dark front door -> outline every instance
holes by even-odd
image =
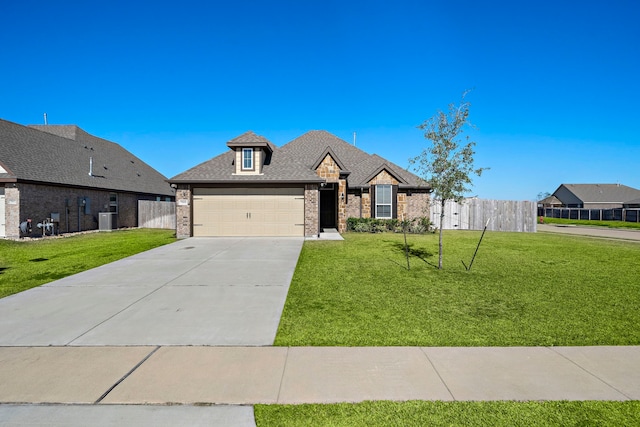
[[[325,187],[320,189],[320,229],[329,228],[337,228],[337,189],[335,185],[331,184],[327,184]]]

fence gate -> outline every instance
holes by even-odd
[[[176,229],[176,225],[175,202],[156,201],[138,200],[138,228],[145,228]]]

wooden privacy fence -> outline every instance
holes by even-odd
[[[533,201],[518,201],[473,199],[464,199],[460,204],[453,201],[446,201],[443,229],[479,230],[483,230],[488,221],[487,229],[493,231],[532,232],[536,232],[537,216],[537,204]],[[440,221],[441,200],[432,200],[430,207],[430,218],[435,227],[439,229]]]
[[[175,229],[176,227],[175,202],[138,200],[138,226],[141,228],[150,228]]]

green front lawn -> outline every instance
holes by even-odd
[[[638,275],[640,260],[640,243],[551,234],[487,232],[471,271],[466,271],[461,261],[468,265],[481,233],[462,231],[445,231],[444,271],[437,270],[438,234],[408,236],[412,254],[410,272],[406,267],[401,234],[377,234],[345,233],[345,241],[305,241],[292,282],[276,338],[276,346],[489,346],[640,345],[640,282]]]
[[[599,401],[577,402],[430,402],[419,401],[400,402],[378,401],[353,404],[315,405],[255,405],[256,426],[343,426],[347,427],[368,426],[524,426],[621,426],[640,425],[640,401],[616,402],[603,402]]]
[[[48,238],[20,241],[0,240],[0,298],[16,293],[92,268],[175,241],[174,230],[132,229],[110,232],[92,233],[62,238]]]

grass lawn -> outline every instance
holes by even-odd
[[[543,222],[546,224],[562,224],[588,226],[592,226],[614,228],[619,228],[640,230],[640,223],[629,222],[623,221],[599,221],[579,220],[545,217]]]
[[[172,230],[134,229],[102,233],[91,233],[62,238],[47,238],[35,240],[23,241],[0,240],[0,298],[16,293],[92,268],[156,247],[176,241]]]
[[[612,402],[589,401],[585,402],[429,402],[420,401],[399,402],[378,401],[353,404],[315,405],[255,405],[256,426],[397,426],[527,426],[621,426],[640,425],[640,401]]]
[[[444,271],[437,270],[437,234],[408,236],[412,254],[410,272],[406,267],[401,234],[344,234],[345,241],[305,241],[292,282],[275,342],[279,346],[485,346],[640,345],[640,243],[544,233],[511,233],[487,232],[471,270],[466,272],[461,260],[468,265],[481,232],[465,231],[445,231]]]

